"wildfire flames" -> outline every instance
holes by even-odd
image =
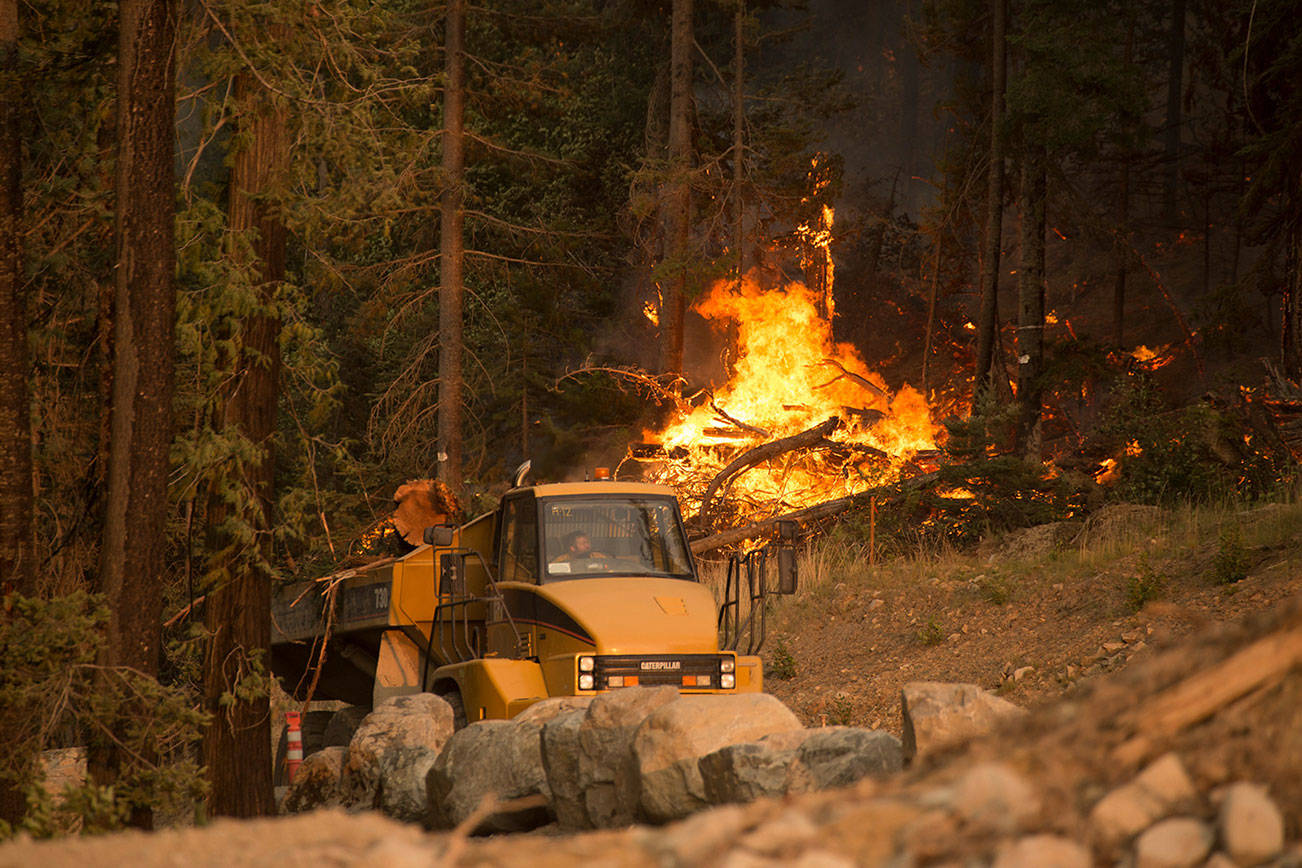
[[[736,342],[732,379],[694,406],[685,408],[659,432],[644,432],[645,441],[663,446],[662,454],[645,471],[650,479],[677,487],[689,512],[699,511],[703,491],[725,466],[752,447],[804,432],[835,415],[842,425],[826,439],[808,448],[780,454],[736,475],[729,489],[719,493],[746,517],[759,518],[852,494],[897,478],[905,465],[921,451],[934,449],[934,427],[925,398],[909,385],[892,394],[880,375],[870,370],[851,345],[834,343],[823,295],[797,282],[767,292],[750,275],[738,285],[732,281],[718,282],[694,309],[712,323],[735,328]]]

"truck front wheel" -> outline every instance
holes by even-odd
[[[440,694],[441,698],[445,700],[451,708],[453,713],[453,730],[457,731],[465,727],[468,723],[467,717],[463,700],[459,690],[453,690],[449,692]]]

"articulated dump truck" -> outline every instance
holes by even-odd
[[[684,693],[721,694],[762,690],[762,668],[756,652],[762,637],[764,570],[748,558],[749,611],[742,596],[743,560],[733,560],[722,617],[711,590],[699,582],[673,489],[657,485],[600,481],[516,487],[504,496],[498,508],[461,526],[426,528],[424,544],[406,555],[316,581],[284,586],[273,598],[271,665],[285,686],[299,698],[334,699],[367,707],[393,695],[433,691],[449,701],[460,724],[481,719],[510,718],[541,698],[582,696],[633,685],[675,685]],[[782,591],[794,591],[794,555],[785,547],[776,559]],[[749,643],[738,654],[739,639],[749,626]]]

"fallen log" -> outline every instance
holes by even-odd
[[[1302,664],[1302,629],[1295,629],[1267,636],[1242,649],[1214,667],[1197,673],[1168,689],[1146,705],[1142,717],[1137,716],[1137,734],[1113,750],[1113,758],[1125,766],[1137,765],[1155,752],[1159,744],[1184,729],[1205,719],[1244,695],[1285,675],[1295,666]]]
[[[694,555],[698,555],[755,537],[773,530],[780,521],[808,522],[832,516],[870,501],[872,497],[898,489],[907,491],[924,487],[939,477],[939,471],[931,471],[894,484],[876,487],[853,495],[824,502],[816,505],[689,541],[689,546]]]
[[[831,416],[821,424],[795,435],[771,441],[752,448],[730,463],[711,480],[702,497],[699,514],[702,524],[708,523],[712,509],[714,496],[720,486],[742,471],[769,458],[805,447],[821,443],[827,435],[833,432],[841,422],[837,416]]]

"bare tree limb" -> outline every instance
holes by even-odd
[[[867,502],[874,496],[890,492],[898,486],[904,490],[911,490],[923,487],[938,478],[938,471],[932,471],[911,478],[901,483],[877,487],[846,497],[836,499],[799,510],[769,518],[740,527],[727,530],[691,541],[689,546],[694,555],[698,555],[752,538],[771,531],[780,521],[810,522],[831,516]]]
[[[714,496],[719,487],[742,471],[771,457],[820,443],[840,425],[840,418],[833,416],[818,425],[798,434],[772,441],[750,449],[729,464],[712,479],[702,497],[699,515],[702,523],[708,523],[712,509]]]

